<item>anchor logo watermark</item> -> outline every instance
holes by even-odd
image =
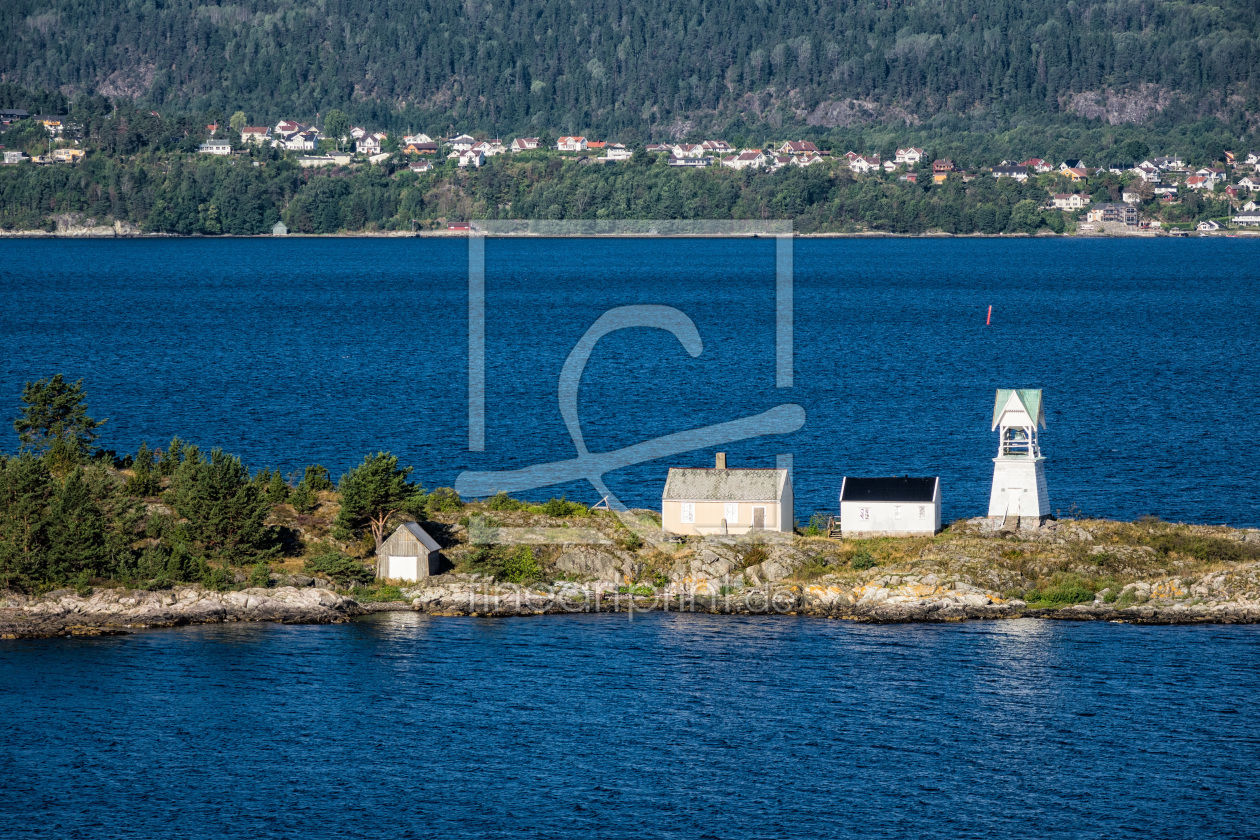
[[[632,305],[613,307],[597,318],[569,353],[560,374],[557,388],[558,408],[574,447],[574,457],[506,471],[465,471],[458,476],[455,488],[463,498],[483,498],[502,492],[512,494],[585,479],[612,510],[625,511],[627,507],[607,485],[604,476],[619,469],[693,451],[766,436],[791,434],[805,425],[805,411],[799,404],[785,402],[761,413],[662,436],[606,452],[592,452],[586,444],[578,411],[578,389],[587,365],[602,338],[620,330],[632,328],[660,329],[673,335],[690,358],[699,357],[705,345],[693,319],[677,308],[663,305]],[[468,303],[468,379],[469,451],[485,452],[485,337],[486,333],[485,238],[489,236],[539,235],[544,236],[763,236],[775,239],[775,389],[790,389],[793,384],[793,244],[791,221],[698,221],[647,220],[607,222],[497,221],[471,223],[469,236]],[[776,466],[791,470],[792,453],[778,453]]]

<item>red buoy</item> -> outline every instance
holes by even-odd
[[[986,326],[991,325],[992,305],[989,305],[988,310],[988,314],[986,320]]]

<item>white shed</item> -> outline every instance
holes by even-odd
[[[793,528],[793,490],[790,476],[787,469],[726,468],[725,453],[718,453],[716,468],[673,468],[669,470],[662,500],[662,528],[667,532],[692,535],[717,534],[741,534],[761,530],[791,532]]]
[[[941,491],[939,477],[847,477],[843,479],[840,494],[841,530],[844,537],[904,536],[933,535],[941,529]]]
[[[413,521],[401,524],[383,543],[377,554],[377,578],[414,581],[439,573],[440,545],[417,523]]]

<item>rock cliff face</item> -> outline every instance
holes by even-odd
[[[0,593],[0,638],[36,637],[66,635],[96,635],[137,627],[157,627],[235,621],[259,621],[293,623],[331,623],[345,621],[363,611],[351,598],[324,589],[285,587],[273,589],[248,589],[226,593],[207,590],[200,587],[177,587],[166,591],[100,589],[88,596],[78,596],[71,590],[60,590],[35,598],[13,593]]]

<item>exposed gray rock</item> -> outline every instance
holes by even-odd
[[[274,589],[253,588],[232,592],[215,592],[194,585],[161,591],[117,589],[100,589],[85,597],[68,590],[59,590],[35,598],[9,593],[0,601],[0,637],[8,638],[92,633],[141,626],[164,626],[231,621],[259,621],[293,623],[328,623],[344,621],[362,611],[356,602],[336,593],[314,588],[281,587]]]

